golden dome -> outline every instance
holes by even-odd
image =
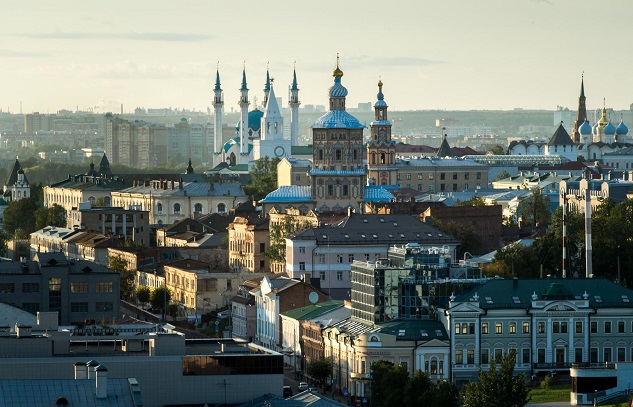
[[[337,60],[336,67],[332,74],[332,76],[336,78],[340,78],[344,75],[342,70],[339,67],[339,56],[337,53]]]

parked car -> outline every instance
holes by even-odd
[[[286,398],[293,396],[293,392],[292,391],[291,386],[283,386],[283,397]]]
[[[304,382],[300,382],[298,385],[298,390],[300,391],[304,391],[308,389],[308,383]]]

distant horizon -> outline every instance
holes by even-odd
[[[348,90],[348,106],[375,101],[378,81],[383,80],[385,100],[392,111],[469,111],[556,110],[557,105],[576,110],[583,73],[588,110],[601,109],[605,98],[607,107],[617,111],[628,110],[633,102],[633,78],[625,68],[633,64],[633,57],[617,40],[633,37],[629,16],[633,14],[633,3],[628,0],[613,0],[602,6],[571,0],[517,0],[510,6],[504,0],[425,2],[402,0],[392,3],[376,0],[324,0],[317,5],[270,0],[265,5],[251,0],[241,2],[193,0],[183,3],[164,0],[110,1],[107,8],[95,3],[60,0],[50,3],[15,2],[4,6],[3,40],[0,51],[0,107],[3,111],[53,113],[61,109],[85,111],[123,105],[130,112],[136,107],[177,106],[204,112],[211,104],[217,67],[220,73],[226,111],[236,108],[244,66],[251,100],[262,101],[267,67],[274,80],[275,91],[287,107],[287,92],[295,66],[301,104],[326,105],[338,53],[343,74],[342,83]],[[596,34],[588,29],[603,20],[606,33]]]

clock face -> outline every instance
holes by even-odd
[[[281,146],[277,146],[274,151],[275,156],[278,157],[283,157],[285,153],[285,149]]]
[[[386,137],[387,132],[385,131],[387,130],[381,129],[380,129],[378,133],[380,137]]]

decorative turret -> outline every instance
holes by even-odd
[[[6,200],[12,201],[16,201],[30,197],[30,185],[22,168],[17,157],[9,177],[4,186],[4,196]]]
[[[579,126],[581,126],[587,118],[586,107],[586,100],[584,92],[584,72],[581,78],[581,87],[579,99],[577,117],[574,123],[574,127],[572,133],[573,141],[578,143],[582,142],[581,134],[579,130]]]
[[[264,94],[264,96],[263,105],[265,109],[268,103],[271,87],[271,80],[269,74],[269,70],[267,66],[266,77],[266,81],[264,89],[263,88]]]
[[[99,172],[102,177],[106,177],[109,178],[113,175],[111,170],[110,169],[109,165],[109,161],[105,153],[104,154],[101,160],[99,168]]]
[[[298,137],[299,139],[299,107],[300,103],[298,95],[299,89],[297,84],[296,69],[296,65],[293,69],[293,80],[289,90],[289,104],[291,111],[291,126],[290,130],[291,146],[295,146],[299,144]]]
[[[275,95],[273,87],[270,85],[268,102],[266,106],[264,115],[261,120],[261,140],[279,140],[283,139],[283,119]]]
[[[187,168],[186,169],[185,174],[193,174],[194,172],[194,168],[193,170],[191,159],[189,159]]]
[[[391,140],[391,123],[387,118],[387,104],[384,100],[384,96],[382,91],[383,83],[379,79],[378,86],[377,102],[374,104],[375,112],[375,120],[370,123],[370,139],[367,144],[368,176],[369,185],[396,185],[395,149],[395,141]]]
[[[337,53],[337,60],[336,67],[332,74],[334,78],[334,85],[329,89],[330,107],[330,111],[339,110],[345,110],[345,99],[348,93],[347,89],[341,84],[341,79],[344,74],[343,73],[339,66],[339,57]]]
[[[628,131],[628,127],[624,124],[622,118],[616,129],[616,141],[619,143],[626,143]]]

